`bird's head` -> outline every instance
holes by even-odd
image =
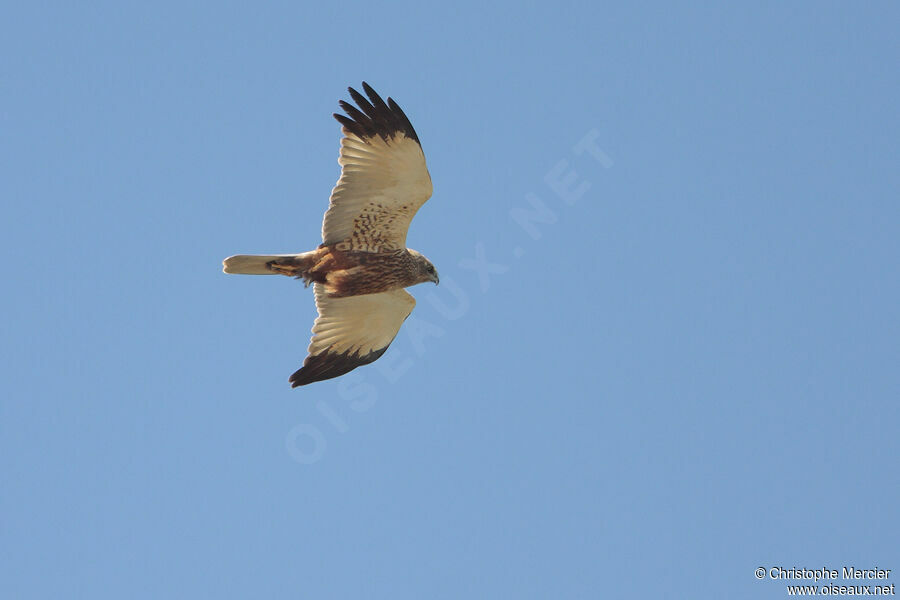
[[[414,250],[409,250],[410,254],[414,259],[418,269],[419,278],[417,283],[429,282],[430,281],[439,284],[439,277],[436,269],[432,263],[422,254]]]

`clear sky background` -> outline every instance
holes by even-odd
[[[891,567],[900,576],[900,407],[900,220],[897,3],[753,3],[742,7],[660,3],[247,3],[9,3],[0,12],[0,146],[3,274],[0,427],[0,594],[4,598],[412,598],[786,597],[784,583],[754,578],[756,567]],[[339,174],[337,101],[364,79],[401,104],[419,133],[433,178],[435,195],[414,220],[407,242],[437,264],[442,284],[412,287],[419,305],[384,358],[342,379],[291,390],[286,379],[302,363],[315,313],[311,291],[288,278],[225,276],[220,261],[229,254],[303,251],[317,246],[328,195]]]

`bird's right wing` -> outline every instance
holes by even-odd
[[[313,335],[303,367],[291,375],[290,382],[295,387],[340,376],[362,365],[373,362],[385,352],[415,305],[415,299],[403,289],[379,293],[335,298],[328,295],[321,284],[315,284],[315,299],[319,315],[312,329]]]
[[[412,218],[432,194],[432,184],[418,136],[401,108],[389,97],[386,103],[367,83],[362,84],[369,100],[350,87],[349,92],[359,108],[341,100],[340,105],[348,116],[334,114],[335,118],[343,125],[339,162],[342,167],[341,175],[331,195],[329,208],[325,215],[322,229],[323,243],[327,245],[347,243],[347,249],[371,252],[381,252],[405,249],[407,233]]]

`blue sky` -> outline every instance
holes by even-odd
[[[899,568],[900,335],[897,23],[896,3],[759,3],[734,6],[657,3],[320,4],[153,3],[11,4],[0,11],[0,150],[4,271],[0,419],[0,591],[5,598],[413,598],[784,597],[784,582],[754,578],[757,566]],[[436,192],[414,221],[407,241],[438,265],[442,285],[411,288],[419,305],[384,358],[341,379],[291,391],[286,378],[302,363],[315,311],[311,291],[286,278],[225,276],[219,261],[230,254],[301,251],[314,248],[338,167],[337,101],[364,79],[400,103],[419,132]]]

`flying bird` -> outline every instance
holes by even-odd
[[[301,279],[308,285],[312,282],[318,315],[312,328],[312,338],[302,367],[291,375],[289,382],[295,387],[340,376],[358,367],[375,361],[384,353],[415,306],[415,300],[404,288],[423,282],[439,283],[438,274],[433,264],[422,254],[406,247],[407,232],[412,218],[432,194],[432,184],[418,136],[401,108],[389,97],[386,102],[364,81],[362,87],[368,99],[351,87],[348,91],[356,106],[342,100],[338,103],[347,115],[333,114],[343,128],[338,162],[341,166],[341,175],[332,191],[322,227],[322,242],[317,249],[299,254],[263,255],[235,255],[223,260],[224,273],[263,275],[279,274]]]

